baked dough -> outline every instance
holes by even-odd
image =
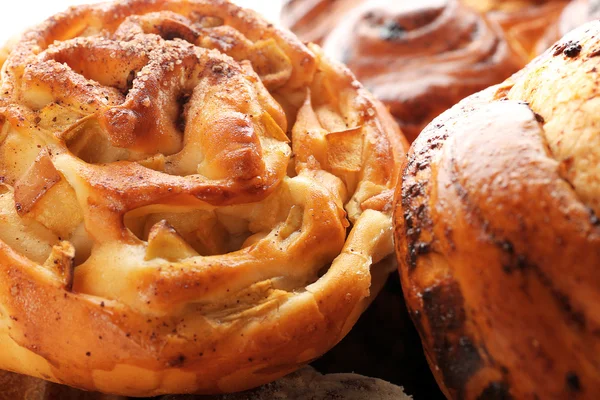
[[[504,83],[470,97],[437,118],[423,132],[411,148],[397,195],[395,238],[405,297],[422,339],[433,371],[449,398],[595,399],[600,391],[600,219],[600,101],[600,20],[573,30],[532,63]]]
[[[215,393],[245,390],[273,380],[295,370],[327,351],[349,331],[395,263],[388,257],[392,252],[391,200],[406,142],[384,107],[365,91],[346,68],[325,58],[317,46],[306,47],[292,35],[273,26],[256,14],[221,0],[131,0],[68,9],[26,33],[12,51],[2,70],[0,117],[0,368],[85,389],[131,396],[152,396],[167,393]]]
[[[526,63],[543,52],[564,34],[556,35],[556,29],[559,18],[565,7],[569,4],[570,0],[461,0],[462,2],[484,14],[487,18],[500,24],[505,32],[506,37],[510,44]]]
[[[508,45],[498,25],[487,21],[474,11],[454,0],[399,1],[393,0],[377,0],[368,3],[351,11],[335,28],[324,43],[325,52],[334,58],[345,63],[368,88],[389,107],[410,142],[414,140],[424,127],[441,113],[468,95],[500,82],[522,67],[521,61]]]

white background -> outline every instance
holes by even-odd
[[[75,5],[102,2],[98,0],[0,0],[2,11],[2,21],[0,24],[0,45],[10,38],[18,34],[27,28],[40,22],[57,12],[64,11],[68,6]],[[260,12],[273,22],[277,22],[282,3],[281,0],[235,0],[235,2],[246,7],[253,8]]]

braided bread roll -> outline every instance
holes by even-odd
[[[365,0],[285,0],[281,14],[281,21],[283,25],[293,31],[303,41],[321,44],[332,29],[343,19],[347,12],[365,2]]]
[[[432,122],[412,146],[397,195],[395,238],[405,296],[434,372],[449,398],[594,399],[600,391],[600,219],[600,118],[598,96],[600,89],[600,21],[596,21],[571,32],[534,62],[506,82],[464,100]]]
[[[338,25],[328,38],[324,46],[326,52],[347,65],[371,91],[389,107],[408,139],[412,141],[431,120],[466,96],[502,81],[520,68],[518,57],[509,48],[497,26],[489,23],[473,11],[453,0],[428,0],[424,2],[410,2],[387,0],[372,1],[355,10]]]
[[[70,9],[27,33],[11,52],[2,72],[0,155],[0,348],[0,367],[85,389],[132,396],[151,396],[166,393],[210,393],[239,391],[266,383],[297,369],[324,353],[348,332],[394,264],[387,256],[392,253],[391,200],[406,142],[385,109],[366,92],[347,69],[324,58],[318,46],[306,47],[292,35],[273,26],[256,14],[221,0],[132,0]]]

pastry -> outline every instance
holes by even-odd
[[[281,19],[283,26],[293,31],[301,39],[305,41],[320,44],[329,33],[345,15],[349,11],[361,4],[365,3],[365,0],[285,0],[282,10]]]
[[[295,371],[327,351],[347,333],[395,265],[392,242],[391,201],[406,143],[387,111],[356,80],[346,68],[325,58],[318,46],[305,46],[289,32],[278,29],[255,13],[221,0],[133,0],[70,8],[26,33],[11,51],[2,71],[0,110],[0,368],[88,390],[131,396],[150,396],[175,393],[215,393],[247,390]]]
[[[409,141],[413,140],[431,120],[466,96],[502,81],[520,68],[521,62],[507,44],[498,26],[488,22],[474,11],[453,0],[429,0],[422,2],[380,0],[371,2],[352,11],[337,25],[324,44],[325,51],[335,59],[344,62],[369,89],[389,107]]]
[[[502,27],[510,44],[521,56],[525,63],[544,51],[563,35],[555,37],[555,27],[561,14],[570,0],[460,0],[471,7],[483,13],[491,20],[498,22]]]
[[[435,375],[449,398],[474,399],[500,398],[531,399],[595,399],[600,391],[600,217],[600,146],[598,102],[600,75],[600,20],[573,30],[523,70],[501,84],[471,96],[433,121],[412,145],[397,196],[395,212],[395,239],[405,297]]]

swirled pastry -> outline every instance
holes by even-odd
[[[521,56],[525,63],[544,51],[563,35],[556,36],[556,25],[560,16],[569,0],[464,0],[460,1],[483,13],[491,20],[498,22],[502,27],[510,44]]]
[[[450,398],[595,399],[600,391],[600,219],[600,101],[600,21],[595,21],[568,34],[539,58],[504,83],[468,98],[433,121],[413,144],[399,190],[395,215],[397,248],[405,296],[433,369]]]
[[[320,44],[329,33],[346,14],[349,11],[366,1],[364,0],[286,0],[283,6],[281,16],[281,21],[284,26],[292,30],[301,39],[305,41]]]
[[[86,389],[132,396],[151,396],[166,393],[207,393],[240,391],[266,383],[295,370],[330,349],[351,328],[393,263],[387,256],[392,253],[391,200],[405,141],[386,110],[366,92],[347,69],[324,58],[317,46],[309,47],[252,13],[222,0],[134,0],[71,8],[24,35],[9,56],[2,72],[0,161],[0,367]]]
[[[427,123],[466,96],[501,81],[520,68],[520,60],[510,49],[497,26],[489,23],[473,11],[453,0],[430,0],[423,2],[381,0],[371,2],[355,10],[342,21],[331,34],[324,45],[325,51],[336,59],[343,61],[370,90],[388,106],[409,140],[413,140]]]

